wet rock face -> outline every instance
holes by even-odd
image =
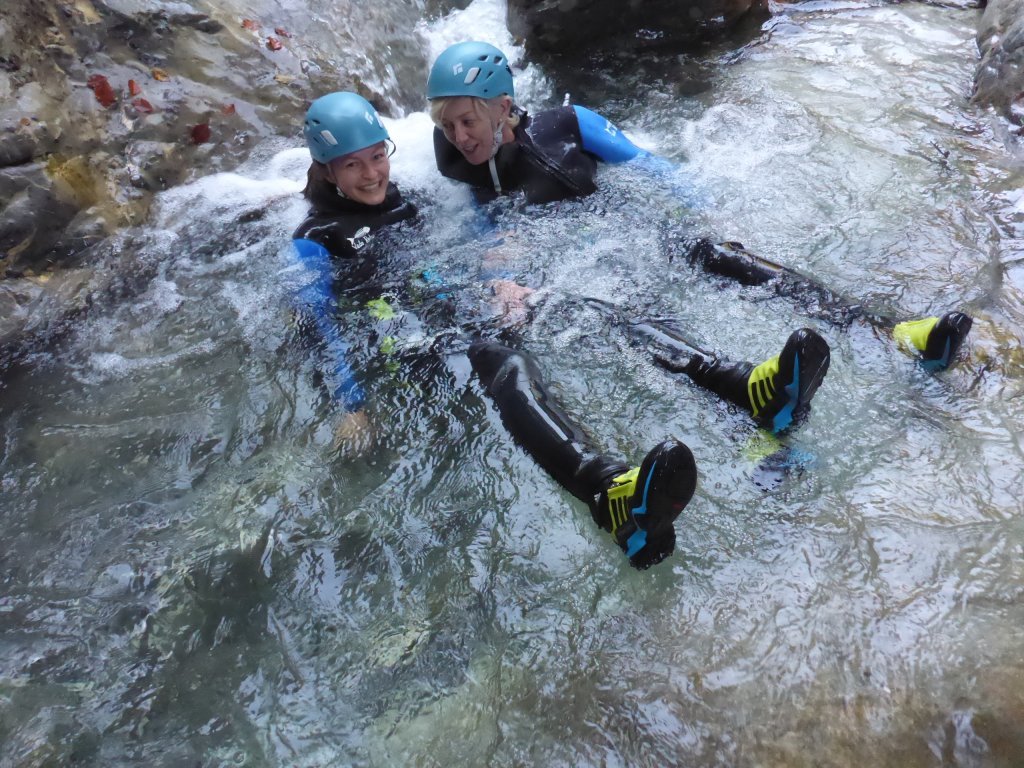
[[[989,0],[979,26],[977,39],[981,57],[975,76],[974,100],[979,103],[992,105],[1009,119],[1019,130],[1024,129],[1024,0]]]
[[[515,36],[525,38],[532,52],[578,58],[594,53],[598,46],[611,46],[641,50],[648,48],[682,48],[720,37],[734,29],[743,20],[768,18],[767,0],[509,0],[508,13],[510,29]]]
[[[103,292],[107,271],[93,269],[97,279],[63,280],[62,275],[90,274],[113,234],[146,222],[155,193],[189,179],[236,167],[263,136],[292,136],[299,146],[301,119],[310,100],[333,90],[356,90],[389,115],[422,108],[427,63],[414,30],[423,12],[423,0],[338,1],[313,14],[305,4],[290,5],[270,0],[3,0],[0,4],[0,318],[0,367],[35,342],[57,333],[87,305],[90,293]],[[449,8],[449,0],[428,0],[438,14]]]
[[[37,273],[67,261],[93,239],[72,231],[64,244],[64,228],[83,215],[110,233],[145,220],[153,193],[192,176],[235,167],[262,136],[295,135],[308,102],[325,92],[347,88],[363,93],[388,114],[419,106],[420,94],[406,94],[372,73],[377,50],[394,50],[410,68],[427,68],[410,53],[420,51],[410,31],[419,12],[396,0],[374,4],[374,13],[392,20],[390,27],[375,16],[356,45],[342,45],[347,19],[357,13],[345,2],[331,6],[337,25],[282,9],[278,3],[157,0],[14,0],[0,4],[0,274]],[[393,44],[387,34],[408,39],[406,48]],[[369,35],[373,28],[391,31]]]

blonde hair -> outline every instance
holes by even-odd
[[[469,98],[474,112],[478,117],[490,119],[489,107],[507,97],[506,93],[491,99],[485,99],[477,97],[446,97],[436,98],[430,101],[430,116],[435,125],[443,130],[442,125],[442,116],[446,108],[452,99],[459,98]],[[510,128],[514,128],[520,123],[520,112],[513,103],[508,117],[504,121]]]

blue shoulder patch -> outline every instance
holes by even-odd
[[[584,150],[595,155],[604,162],[613,163],[621,163],[646,153],[631,142],[617,127],[604,117],[584,107],[573,105],[579,125]]]

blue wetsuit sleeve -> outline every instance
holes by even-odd
[[[582,146],[585,151],[596,156],[604,162],[613,163],[625,162],[647,153],[632,143],[613,123],[597,113],[583,107],[574,105],[573,109],[576,114],[582,140]]]
[[[694,201],[694,191],[689,185],[685,185],[679,174],[679,167],[672,161],[637,147],[613,123],[602,116],[584,107],[572,105],[577,117],[584,150],[596,156],[602,161],[613,164],[622,163],[629,161],[662,184],[680,201]]]
[[[333,400],[342,403],[348,412],[358,411],[364,403],[364,394],[347,359],[349,346],[341,336],[334,311],[333,274],[332,259],[326,248],[315,241],[300,238],[293,240],[298,262],[313,274],[313,280],[303,287],[296,296],[298,307],[310,319],[323,342],[329,369],[329,377]]]

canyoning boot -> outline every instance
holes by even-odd
[[[827,342],[812,329],[804,328],[792,333],[780,354],[754,367],[747,379],[747,392],[752,413],[760,425],[774,432],[779,432],[791,424],[795,416],[806,409],[828,370],[830,361],[830,352]]]
[[[598,498],[599,524],[610,531],[635,568],[643,570],[660,562],[674,551],[675,537],[673,522],[694,495],[697,475],[694,457],[688,447],[676,440],[668,440],[651,449],[639,467],[612,478],[610,486]]]
[[[893,329],[893,338],[902,346],[918,352],[923,365],[930,370],[941,370],[948,367],[959,351],[973,324],[972,318],[964,313],[954,311],[946,313],[940,317],[931,317],[899,323]]]

